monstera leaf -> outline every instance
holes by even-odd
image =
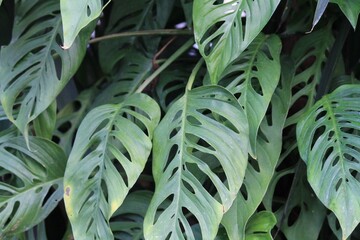
[[[0,169],[5,169],[15,177],[14,181],[7,182],[2,180],[0,183],[0,239],[7,239],[12,235],[25,231],[36,225],[45,219],[63,197],[63,177],[66,161],[66,157],[62,150],[56,144],[41,138],[30,137],[30,141],[29,145],[32,150],[28,149],[23,137],[16,137],[1,143],[0,148]]]
[[[308,180],[317,195],[324,205],[334,212],[340,223],[342,230],[343,240],[348,237],[360,221],[360,184],[357,175],[360,171],[360,139],[359,135],[360,125],[360,107],[359,103],[360,99],[360,85],[343,85],[330,94],[325,96],[312,107],[303,117],[297,126],[297,135],[299,150],[302,158],[307,165]]]
[[[198,44],[200,52],[205,59],[213,83],[217,82],[220,76],[226,67],[241,54],[259,33],[269,20],[281,0],[231,0],[227,1],[201,0],[194,0],[193,13],[194,27],[196,43]]]
[[[291,56],[294,60],[296,65],[296,75],[293,83],[291,104],[292,106],[291,113],[288,117],[286,124],[286,127],[297,123],[302,114],[314,104],[317,91],[316,87],[319,83],[321,76],[323,66],[327,60],[327,56],[329,52],[329,48],[333,45],[334,39],[331,30],[331,25],[328,26],[313,32],[301,38],[295,45],[291,54]],[[304,106],[300,108],[299,106]]]
[[[60,7],[58,0],[36,0],[32,1],[24,1],[18,2],[15,6],[15,21],[11,43],[7,46],[2,48],[0,54],[0,74],[1,78],[0,91],[0,98],[2,106],[9,119],[18,127],[20,131],[26,135],[29,122],[33,120],[51,104],[55,99],[57,95],[63,88],[77,69],[81,62],[86,49],[86,43],[89,35],[85,32],[76,39],[72,47],[68,50],[63,50],[60,45],[62,40],[61,18],[58,12]]]
[[[61,12],[61,16],[63,24],[63,34],[64,32],[63,47],[66,49],[70,48],[74,42],[80,31],[84,28],[91,22],[100,16],[102,9],[102,0],[79,0],[75,1],[69,0],[60,0]]]
[[[240,56],[237,60],[226,69],[223,74],[225,77],[220,83],[224,81],[227,89],[228,89],[238,98],[240,103],[244,108],[248,118],[251,149],[252,156],[256,156],[256,140],[259,127],[264,117],[276,87],[280,78],[280,59],[281,43],[279,38],[275,35],[267,36],[260,34]],[[229,85],[225,83],[229,81]]]
[[[111,12],[109,22],[105,30],[105,34],[108,35],[124,32],[134,32],[142,30],[159,29],[164,28],[172,10],[174,4],[174,0],[133,0],[131,1],[114,1]],[[102,68],[106,73],[112,73],[117,64],[125,57],[132,54],[128,51],[134,52],[134,50],[145,52],[148,58],[150,54],[154,54],[157,50],[160,39],[159,37],[128,37],[104,41],[99,43],[99,61]]]
[[[208,86],[186,91],[184,96],[172,104],[165,116],[155,131],[154,138],[153,163],[153,174],[156,186],[155,192],[144,221],[144,234],[146,239],[195,239],[191,225],[196,223],[200,224],[202,239],[213,239],[216,235],[220,221],[223,215],[231,206],[242,183],[247,163],[248,147],[248,126],[246,117],[242,108],[232,94],[220,86]],[[170,201],[170,205],[158,214],[158,210],[164,201]],[[203,176],[207,181],[203,184]],[[219,166],[214,170],[213,165]]]
[[[119,67],[118,73],[111,76],[110,82],[96,97],[94,101],[93,106],[99,106],[104,104],[113,103],[118,103],[122,101],[128,95],[133,94],[144,80],[150,75],[152,68],[152,59],[146,56],[142,53],[135,50],[130,50],[123,59],[121,67]]]
[[[55,129],[53,135],[53,140],[57,142],[59,146],[61,146],[67,156],[69,155],[72,147],[72,141],[74,138],[77,130],[81,122],[90,108],[92,101],[94,97],[97,92],[97,88],[91,88],[81,92],[74,101],[66,105],[57,115],[56,124]]]
[[[285,58],[282,62],[283,67],[282,72],[281,81],[274,94],[271,101],[271,106],[269,110],[269,116],[264,118],[261,124],[260,129],[261,134],[258,135],[256,140],[258,145],[257,152],[257,159],[250,159],[246,170],[244,182],[238,195],[234,203],[228,212],[223,217],[222,224],[226,229],[230,239],[244,239],[245,235],[245,228],[249,219],[253,214],[261,202],[267,190],[274,173],[275,168],[278,162],[282,147],[282,131],[290,105],[291,93],[291,84],[294,78],[294,65],[289,58]]]
[[[70,154],[64,178],[65,202],[66,210],[71,223],[75,239],[113,239],[109,224],[109,219],[122,203],[129,190],[134,184],[144,167],[150,153],[152,145],[151,140],[153,131],[160,118],[160,109],[154,100],[142,93],[128,96],[122,103],[103,105],[98,107],[89,112],[82,122],[78,130],[72,150]],[[124,174],[123,178],[120,173]]]

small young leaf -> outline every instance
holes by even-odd
[[[275,226],[277,221],[273,213],[265,211],[255,213],[249,220],[246,227],[246,235],[245,240],[272,240],[271,231],[274,226]]]

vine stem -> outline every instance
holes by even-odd
[[[136,91],[136,93],[141,93],[156,77],[172,63],[181,55],[190,47],[194,44],[194,43],[193,39],[190,39],[184,44],[172,55],[158,68],[146,79],[144,81],[139,87]]]
[[[140,36],[165,35],[193,35],[193,33],[191,30],[177,29],[157,29],[153,30],[145,30],[139,31],[125,32],[113,34],[111,34],[103,36],[89,40],[88,44],[93,44],[102,41],[126,37]]]
[[[200,69],[203,63],[204,63],[204,59],[202,58],[201,58],[196,65],[192,71],[191,75],[190,75],[186,88],[188,91],[191,90],[193,84],[195,79],[196,75]]]

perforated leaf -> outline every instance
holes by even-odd
[[[53,138],[57,143],[63,149],[67,156],[69,155],[72,147],[74,137],[79,126],[86,114],[89,110],[96,93],[97,93],[96,88],[91,88],[81,92],[74,101],[69,103],[63,108],[58,112],[57,116],[55,129],[53,134]]]
[[[360,99],[360,85],[343,85],[337,89],[332,93],[325,96],[312,107],[303,117],[297,126],[297,137],[299,149],[302,158],[307,165],[307,169],[308,181],[323,204],[335,213],[340,223],[343,239],[348,237],[360,221],[360,185],[357,175],[360,170],[360,139],[359,135],[360,125],[360,107],[359,103]]]
[[[244,239],[245,235],[245,228],[249,219],[254,213],[261,202],[267,190],[274,173],[275,168],[278,163],[282,147],[282,131],[290,105],[291,93],[291,86],[294,76],[294,66],[292,62],[289,58],[285,58],[282,62],[282,71],[281,82],[277,88],[273,96],[268,110],[269,115],[263,119],[259,131],[262,133],[258,135],[256,140],[258,145],[257,152],[257,159],[250,159],[246,170],[244,182],[238,195],[234,203],[228,212],[224,216],[222,223],[226,229],[230,239]]]
[[[154,100],[143,94],[136,94],[128,97],[121,103],[104,105],[98,107],[89,112],[82,122],[78,130],[72,150],[69,157],[64,179],[64,185],[65,193],[64,197],[66,209],[71,223],[75,239],[113,239],[109,224],[109,219],[122,203],[129,190],[133,186],[144,167],[150,153],[152,145],[151,140],[153,131],[160,118],[160,109]]]
[[[216,83],[224,70],[228,65],[240,55],[259,33],[269,20],[281,0],[232,0],[228,1],[202,0],[194,0],[193,13],[195,40],[199,47],[200,52],[205,59],[213,83]]]
[[[73,44],[80,31],[84,28],[94,20],[100,16],[102,9],[102,0],[75,0],[77,1],[69,0],[60,0],[61,12],[61,16],[63,24],[63,32],[64,36],[63,43],[63,47],[66,49],[70,48]],[[110,0],[107,1],[110,2]]]
[[[237,60],[226,69],[223,74],[224,78],[220,83],[224,81],[227,89],[229,89],[238,99],[240,103],[245,109],[249,123],[249,129],[251,149],[251,154],[256,157],[256,140],[260,124],[265,115],[273,94],[280,78],[280,61],[281,41],[276,35],[267,36],[260,34],[240,56]]]
[[[161,29],[165,27],[174,5],[174,0],[134,0],[130,1],[113,1],[112,10],[110,14],[109,22],[105,30],[105,35],[109,35],[124,32],[128,32],[155,29]],[[156,52],[161,38],[152,36],[118,38],[99,42],[99,54],[100,64],[105,73],[112,73],[123,58],[129,55],[135,50],[145,54],[148,57]]]
[[[62,40],[61,19],[59,11],[60,6],[58,0],[36,0],[32,1],[22,1],[15,4],[15,22],[12,35],[12,40],[9,45],[2,48],[0,54],[0,74],[1,78],[0,91],[0,100],[5,112],[10,120],[18,127],[20,131],[26,134],[28,124],[47,108],[52,103],[71,77],[75,72],[80,64],[86,49],[86,44],[89,34],[85,32],[78,37],[71,48],[66,51],[62,49],[60,45]]]
[[[6,239],[14,234],[22,232],[36,225],[46,218],[56,206],[63,196],[63,177],[66,161],[65,153],[55,144],[42,138],[29,137],[30,142],[29,145],[32,151],[28,150],[27,146],[23,137],[17,137],[1,143],[0,148],[0,169],[5,169],[14,176],[9,181],[3,180],[0,183],[0,239]]]
[[[242,183],[247,163],[248,137],[248,126],[246,117],[242,108],[230,92],[220,86],[208,86],[186,91],[184,96],[175,102],[170,108],[156,130],[154,136],[153,165],[153,174],[156,186],[155,192],[144,221],[144,234],[146,239],[195,239],[191,225],[197,222],[200,226],[202,239],[213,239],[216,235],[220,221],[223,215],[231,206]],[[169,200],[171,204],[158,215],[157,212],[162,203]],[[217,170],[212,168],[218,166]],[[220,197],[215,197],[216,193]]]
[[[331,31],[330,25],[327,26],[302,37],[295,45],[290,56],[294,59],[296,68],[296,74],[292,88],[292,94],[291,105],[295,107],[291,111],[291,115],[287,118],[286,126],[292,125],[298,122],[302,114],[314,104],[317,91],[316,87],[319,83],[321,77],[323,66],[327,60],[327,55],[331,46],[334,42],[334,38]],[[296,106],[303,106],[300,108]]]

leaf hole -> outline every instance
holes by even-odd
[[[289,227],[293,226],[295,222],[296,222],[299,217],[301,213],[301,207],[299,206],[295,206],[290,212],[287,220],[287,224]]]
[[[325,126],[321,126],[317,128],[313,136],[312,135],[311,144],[311,150],[313,150],[316,143],[320,135],[321,137],[324,133],[326,129],[326,127]]]
[[[253,168],[256,172],[260,173],[260,169],[258,161],[252,158],[249,158],[249,163]]]
[[[91,16],[91,12],[92,12],[90,7],[91,6],[87,5],[87,17],[90,17]]]
[[[182,115],[182,110],[180,110],[177,112],[176,113],[173,118],[172,121],[173,122],[177,122]]]
[[[248,199],[248,193],[246,184],[243,184],[240,189],[241,194],[246,202]]]
[[[100,166],[98,164],[92,171],[89,175],[88,178],[88,180],[90,180],[94,178],[100,170]]]
[[[203,124],[193,116],[187,116],[186,118],[189,123],[190,124],[194,126],[200,126]]]
[[[171,162],[173,161],[175,157],[178,153],[179,148],[178,145],[176,145],[176,144],[172,146],[169,152],[169,153],[166,164],[163,169],[164,169],[165,172]]]
[[[250,83],[251,81],[251,85],[253,89],[254,89],[256,93],[262,96],[263,96],[263,92],[259,79],[256,77],[252,77]]]
[[[323,110],[322,111],[321,108],[317,109],[318,112],[320,109],[320,113],[319,111],[316,117],[315,122],[316,122],[326,117],[327,115],[327,111]]]
[[[340,178],[337,182],[335,186],[335,191],[337,192],[341,186],[341,185],[343,182],[343,178]]]
[[[70,121],[67,121],[63,123],[58,127],[58,131],[62,133],[66,133],[67,132],[71,129],[72,125]]]
[[[332,162],[332,167],[335,167],[339,162],[340,158],[338,155]],[[330,152],[326,152],[324,159],[327,159],[333,151],[333,147],[331,147],[331,151],[330,149],[327,150],[330,150]],[[324,162],[323,163],[324,165]]]

